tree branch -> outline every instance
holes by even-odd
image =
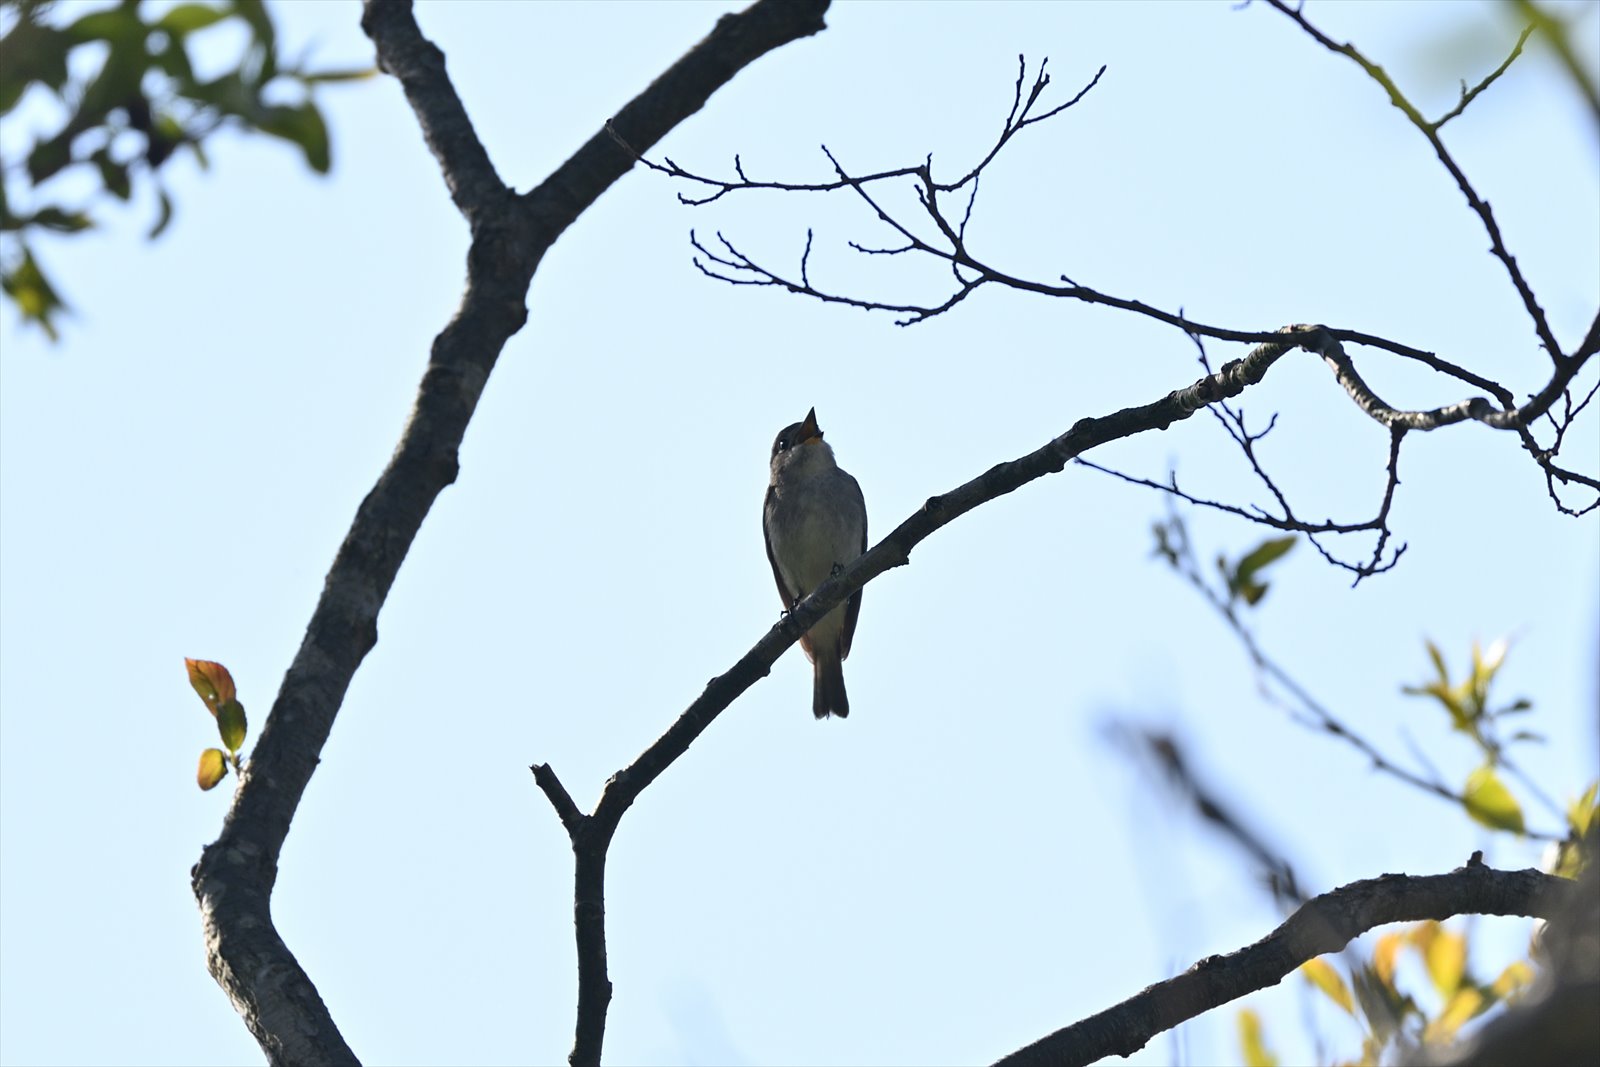
[[[631,159],[599,132],[544,185],[518,198],[499,180],[448,78],[441,52],[420,34],[408,0],[366,0],[362,26],[374,40],[380,66],[399,79],[458,208],[471,225],[467,288],[459,309],[435,340],[409,422],[394,455],[360,506],[329,573],[298,653],[286,674],[251,758],[244,768],[219,838],[205,849],[190,875],[203,920],[209,970],[233,1002],[272,1064],[357,1063],[312,983],[273,926],[270,903],[282,846],[351,679],[377,639],[377,618],[401,565],[435,499],[457,476],[459,444],[500,352],[525,321],[527,290],[542,256],[572,221],[628,169]],[[821,29],[826,0],[761,0],[741,14],[723,16],[712,33],[626,107],[622,115],[649,144],[702,106],[709,95],[763,53]]]
[[[1207,957],[1182,974],[1151,986],[1120,1004],[1053,1033],[999,1060],[997,1067],[1085,1065],[1110,1055],[1129,1056],[1158,1034],[1221,1005],[1277,983],[1302,964],[1325,953],[1338,951],[1360,934],[1387,923],[1445,919],[1462,914],[1510,915],[1551,918],[1559,914],[1577,892],[1576,883],[1534,870],[1502,871],[1484,866],[1478,853],[1465,866],[1447,874],[1428,876],[1390,874],[1353,883],[1309,900],[1266,938],[1228,955]]]
[[[1503,265],[1527,312],[1536,334],[1551,360],[1559,365],[1565,357],[1550,327],[1546,316],[1514,257],[1506,247],[1490,205],[1480,197],[1443,142],[1438,131],[1443,122],[1429,123],[1402,92],[1382,67],[1372,62],[1351,43],[1339,44],[1312,25],[1301,10],[1282,0],[1266,0],[1270,5],[1293,20],[1310,36],[1328,50],[1345,56],[1354,62],[1388,94],[1391,104],[1401,111],[1428,141],[1440,162],[1451,176],[1470,207],[1479,217],[1491,242],[1491,252]]]
[[[1327,333],[1320,326],[1287,326],[1242,358],[1155,402],[1097,418],[1086,418],[1028,455],[998,465],[945,495],[933,497],[875,546],[824,583],[786,614],[731,669],[708,682],[704,691],[653,744],[607,782],[593,812],[585,817],[567,806],[571,800],[548,765],[535,765],[532,772],[568,831],[575,854],[575,918],[579,948],[578,1027],[570,1063],[574,1066],[598,1064],[603,1041],[605,1016],[612,990],[606,970],[603,879],[606,852],[624,814],[650,784],[669,768],[730,704],[770,671],[772,664],[822,617],[878,575],[909,562],[910,551],[928,536],[966,513],[1046,475],[1060,472],[1076,455],[1102,444],[1153,429],[1164,429],[1223,398],[1233,396],[1261,380],[1273,363],[1294,347],[1322,347]]]

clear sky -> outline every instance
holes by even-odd
[[[881,534],[937,494],[1096,415],[1155,399],[1197,377],[1193,346],[1179,332],[1114,311],[995,291],[922,326],[706,280],[690,264],[691,226],[790,269],[814,226],[813,278],[839,291],[914,298],[938,275],[844,249],[890,237],[849,198],[745,196],[690,210],[667,180],[638,170],[609,191],[548,254],[462,448],[460,480],[439,499],[401,572],[287,843],[273,913],[357,1053],[372,1064],[561,1062],[570,1046],[575,989],[568,841],[526,767],[548,760],[582,806],[778,618],[758,523],[772,434],[813,407]],[[1101,739],[1113,717],[1175,729],[1204,773],[1258,820],[1315,892],[1389,871],[1448,871],[1489,839],[1453,808],[1392,781],[1261,701],[1238,646],[1150,551],[1159,496],[1074,467],[964,517],[868,588],[851,660],[849,721],[812,721],[807,664],[792,650],[627,814],[609,863],[612,1063],[981,1063],[1269,930],[1279,919],[1244,863]],[[259,1063],[261,1054],[206,971],[188,873],[228,803],[192,783],[212,722],[185,682],[184,655],[224,661],[258,727],[297,646],[337,544],[401,431],[430,343],[460,298],[466,235],[395,82],[377,79],[326,91],[336,165],[322,181],[276,141],[224,135],[203,175],[186,156],[166,169],[179,214],[162,240],[143,242],[154,205],[105,210],[102,233],[40,245],[77,312],[54,347],[0,310],[0,1057],[6,1064]],[[1081,105],[1017,140],[983,184],[972,245],[995,264],[1044,281],[1060,276],[1238,329],[1320,321],[1396,338],[1533,391],[1547,363],[1479,225],[1423,141],[1362,75],[1263,4],[841,4],[820,36],[778,50],[742,73],[660,147],[688,168],[815,181],[829,174],[819,144],[859,171],[917,162],[963,173],[991,142],[1009,105],[1018,54],[1049,59],[1057,101],[1110,68]],[[1418,749],[1453,783],[1473,769],[1471,748],[1398,686],[1426,678],[1425,637],[1461,664],[1472,640],[1514,636],[1503,695],[1528,695],[1550,743],[1523,759],[1559,796],[1596,775],[1597,520],[1559,517],[1513,438],[1470,424],[1408,441],[1393,523],[1410,548],[1399,569],[1354,589],[1303,545],[1282,563],[1258,619],[1264,645],[1341,716],[1402,760]],[[539,181],[731,8],[717,3],[522,4],[418,4],[500,173],[522,190]],[[1568,346],[1583,335],[1600,295],[1600,173],[1594,130],[1542,51],[1533,51],[1447,131]],[[1243,402],[1254,419],[1281,414],[1264,456],[1308,515],[1366,518],[1381,491],[1386,439],[1309,355],[1287,358]],[[1359,42],[1434,115],[1503,58],[1516,30],[1493,6],[1317,3],[1308,11],[1330,35]],[[1266,503],[1214,420],[1201,416],[1092,458],[1233,500]],[[370,62],[355,3],[274,3],[287,54],[338,67]],[[1397,403],[1429,408],[1467,395],[1372,352],[1355,353],[1375,387]],[[1297,982],[1253,1000],[1288,1060],[1308,1058]],[[1183,1028],[1182,1055],[1199,1064],[1235,1056],[1231,1009]],[[1190,517],[1204,557],[1242,552],[1264,532],[1219,515]],[[1539,862],[1539,848],[1494,838],[1490,860],[1511,868]],[[1571,461],[1592,471],[1600,445],[1594,418],[1569,443]],[[1489,944],[1517,945],[1528,924],[1480,922]],[[1354,1054],[1354,1030],[1327,1019],[1332,1051]],[[1162,1037],[1134,1062],[1170,1062],[1178,1046]],[[6,159],[31,133],[22,117],[4,131]]]

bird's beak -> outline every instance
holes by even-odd
[[[818,426],[814,406],[802,422],[799,432],[799,443],[808,443],[815,440],[821,440],[823,433]]]

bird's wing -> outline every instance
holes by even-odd
[[[763,515],[763,532],[766,551],[780,596],[786,610],[792,610],[796,601],[788,589],[774,555],[769,526],[774,505],[774,487],[769,485],[764,502]]]
[[[840,658],[848,658],[860,609],[863,590],[859,590],[848,600],[844,625],[840,640]],[[859,485],[852,476],[845,474],[861,508],[862,520],[861,555],[866,552],[868,544],[867,521],[864,500]]]

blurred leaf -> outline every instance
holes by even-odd
[[[1600,817],[1600,780],[1591,783],[1580,797],[1567,807],[1566,815],[1569,827],[1576,837],[1583,838]]]
[[[230,674],[224,666],[216,662],[192,659],[185,657],[190,683],[214,716],[221,704],[236,700],[236,690]]]
[[[54,207],[47,207],[34,214],[29,221],[46,229],[57,232],[70,233],[92,228],[94,222],[81,212],[70,212]]]
[[[1277,1067],[1279,1059],[1265,1047],[1260,1018],[1253,1009],[1241,1009],[1238,1013],[1237,1020],[1242,1062],[1249,1067]]]
[[[300,146],[310,167],[318,173],[327,173],[331,164],[328,132],[320,112],[314,103],[309,101],[298,106],[276,106],[268,108],[257,125],[262,132],[285,139]]]
[[[1436,920],[1424,920],[1413,925],[1405,935],[1406,939],[1424,955],[1435,938],[1442,932],[1441,924]]]
[[[253,35],[259,44],[268,49],[275,47],[275,33],[273,25],[262,0],[233,0],[232,10],[241,17],[251,29]]]
[[[1236,569],[1240,577],[1245,580],[1252,578],[1260,571],[1283,556],[1293,548],[1296,542],[1296,536],[1291,535],[1282,537],[1267,539],[1240,560]]]
[[[53,342],[59,339],[52,317],[58,312],[66,311],[67,307],[43,274],[30,250],[24,245],[21,258],[14,267],[0,271],[0,288],[15,302],[25,321],[38,325]]]
[[[27,157],[26,164],[30,180],[36,185],[46,180],[67,166],[71,160],[71,137],[59,135],[35,144]]]
[[[1490,990],[1496,1001],[1506,1000],[1516,996],[1530,987],[1534,979],[1534,972],[1528,962],[1520,960],[1510,963],[1491,986]]]
[[[1424,958],[1429,975],[1435,987],[1445,999],[1455,995],[1460,987],[1465,968],[1467,953],[1467,942],[1464,936],[1440,928],[1424,950]]]
[[[1393,987],[1379,979],[1372,966],[1364,966],[1351,972],[1351,980],[1356,1000],[1381,1048],[1398,1032],[1406,1017],[1417,1012],[1417,1008],[1410,995],[1402,995]]]
[[[215,787],[227,773],[227,761],[223,752],[214,748],[207,748],[202,752],[197,773],[197,781],[201,790],[209,790]]]
[[[1449,674],[1440,649],[1430,640],[1425,642],[1426,649],[1435,668],[1440,682],[1448,684]]]
[[[1355,1015],[1355,1007],[1350,990],[1337,970],[1321,956],[1308,961],[1300,967],[1302,974],[1331,1000],[1351,1015]]]
[[[66,27],[64,31],[66,37],[74,43],[83,43],[96,40],[114,41],[134,34],[143,35],[144,27],[138,16],[136,7],[122,5],[92,12],[81,17]]]
[[[16,105],[31,84],[40,83],[58,92],[68,79],[67,54],[70,42],[60,30],[33,21],[32,12],[25,9],[19,16],[17,22],[0,41],[0,115],[8,112]]]
[[[170,198],[165,189],[158,186],[158,199],[159,205],[157,221],[147,235],[147,239],[153,239],[159,236],[168,226],[173,216],[173,208]]]
[[[1477,989],[1469,985],[1461,988],[1449,999],[1440,1014],[1430,1021],[1424,1031],[1424,1041],[1429,1042],[1445,1042],[1451,1040],[1462,1025],[1474,1017],[1484,1007],[1485,999]]]
[[[181,3],[172,8],[155,23],[154,27],[177,36],[182,36],[206,28],[228,17],[227,9],[213,7],[199,3]]]
[[[1394,988],[1394,969],[1398,952],[1404,943],[1404,936],[1395,932],[1379,936],[1373,952],[1372,963],[1373,969],[1379,980],[1392,989]]]
[[[1463,796],[1467,813],[1476,821],[1490,828],[1507,830],[1520,834],[1524,832],[1525,826],[1522,812],[1518,803],[1490,766],[1486,765],[1472,772],[1467,781]]]
[[[377,67],[368,67],[343,70],[332,70],[300,75],[300,80],[308,84],[327,83],[366,80],[374,77],[379,73]]]
[[[102,147],[91,155],[90,160],[99,170],[102,182],[107,191],[119,199],[126,201],[131,197],[131,183],[127,166],[116,161],[111,157],[109,147]]]
[[[236,755],[242,746],[247,732],[247,725],[244,708],[236,699],[230,699],[223,702],[218,709],[217,718],[219,733],[228,752]]]

